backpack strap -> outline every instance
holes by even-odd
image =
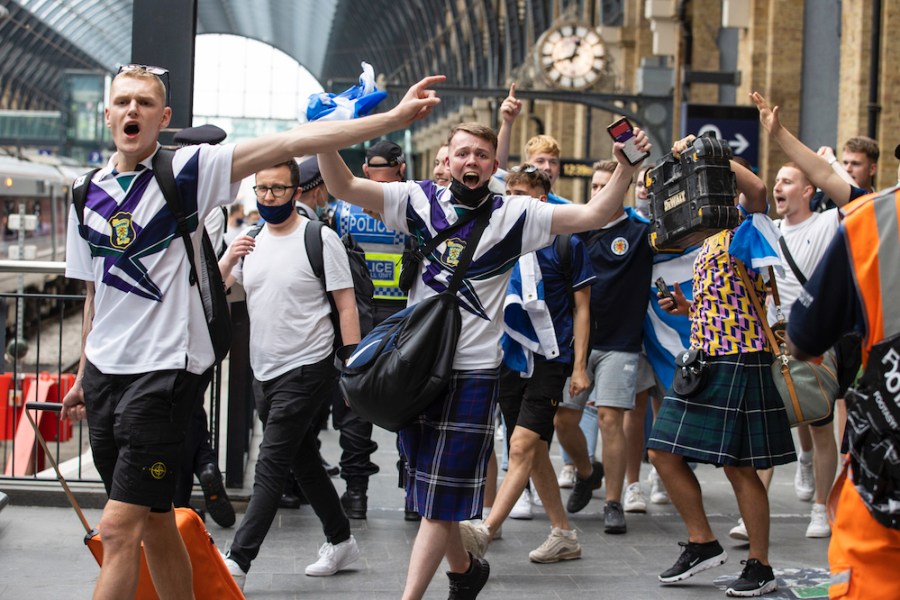
[[[184,213],[182,200],[177,188],[172,163],[175,152],[161,147],[154,156],[152,162],[152,168],[154,176],[161,190],[167,205],[176,218],[177,224],[176,232],[182,237],[186,248],[190,270],[189,282],[192,287],[198,280],[194,248],[191,240],[187,217]]]
[[[307,255],[314,273],[316,277],[322,280],[324,286],[325,282],[324,271],[324,262],[322,232],[324,225],[321,221],[317,221],[309,220],[305,232],[304,239]]]
[[[93,178],[100,169],[94,169],[82,175],[73,183],[72,192],[72,197],[77,219],[80,226],[84,226],[84,212],[86,201],[87,193]]]
[[[572,234],[562,234],[557,236],[554,242],[554,249],[558,255],[565,282],[567,295],[569,302],[570,310],[574,310],[574,291],[572,283],[573,273],[572,248]]]

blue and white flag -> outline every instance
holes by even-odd
[[[774,267],[778,276],[784,276],[784,268],[777,249],[780,232],[768,215],[764,213],[752,213],[741,224],[735,232],[729,247],[729,254],[737,258],[750,268],[760,273],[765,281],[768,281],[768,267]]]
[[[299,122],[322,120],[347,120],[367,115],[387,96],[386,92],[377,90],[375,84],[374,69],[369,63],[361,62],[363,71],[359,79],[359,84],[350,88],[338,95],[325,92],[310,95],[305,106],[300,107],[298,117]]]
[[[556,335],[549,309],[544,299],[544,289],[541,272],[536,255],[532,252],[522,256],[513,268],[504,304],[504,333],[501,339],[504,365],[512,370],[519,371],[525,377],[530,377],[533,372],[533,354],[537,353],[547,358],[556,358],[559,354]]]
[[[675,368],[674,358],[690,346],[690,335],[691,323],[688,317],[674,315],[661,309],[657,301],[657,292],[655,284],[651,282],[651,298],[644,321],[644,350],[657,378],[664,387],[669,388],[673,379]],[[692,300],[693,263],[699,251],[699,247],[687,249],[682,254],[655,254],[652,276],[654,282],[661,276],[672,291],[676,282],[687,299]]]

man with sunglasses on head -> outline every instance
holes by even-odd
[[[188,423],[203,372],[215,361],[199,292],[191,280],[185,245],[153,173],[153,159],[159,148],[158,135],[171,119],[163,68],[128,64],[112,79],[105,119],[116,148],[106,167],[76,181],[73,187],[88,185],[82,225],[71,209],[67,242],[67,276],[86,281],[82,355],[75,383],[64,399],[61,416],[75,420],[88,419],[94,461],[110,496],[100,520],[104,558],[93,596],[98,600],[133,597],[137,588],[142,542],[147,564],[158,594],[165,598],[192,598],[191,565],[173,515],[172,501]],[[427,77],[412,87],[393,110],[349,122],[327,121],[302,124],[295,129],[235,144],[189,146],[176,151],[171,166],[188,220],[195,256],[200,256],[200,222],[217,206],[232,203],[242,178],[295,156],[339,149],[399,129],[426,115],[439,100],[428,87],[444,78]]]

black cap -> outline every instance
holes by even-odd
[[[899,144],[895,147],[895,151],[894,154],[896,159],[900,160],[900,144]]]
[[[376,157],[380,157],[386,160],[389,166],[396,166],[405,162],[405,157],[400,146],[387,140],[380,140],[369,147],[366,153],[366,164],[369,165],[372,158]]]
[[[300,172],[299,183],[302,192],[308,192],[325,183],[320,172],[317,157],[314,155],[298,160],[298,164]]]
[[[224,130],[214,125],[209,124],[205,124],[200,126],[186,128],[181,130],[174,135],[174,142],[183,146],[203,144],[217,144],[223,141],[227,135]]]

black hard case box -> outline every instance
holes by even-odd
[[[729,163],[732,154],[728,143],[708,134],[700,137],[677,160],[670,152],[645,174],[645,184],[648,190],[652,216],[650,243],[658,252],[680,252],[685,248],[699,243],[707,237],[719,231],[736,227],[740,221],[740,215],[733,199],[737,196],[735,178]]]

